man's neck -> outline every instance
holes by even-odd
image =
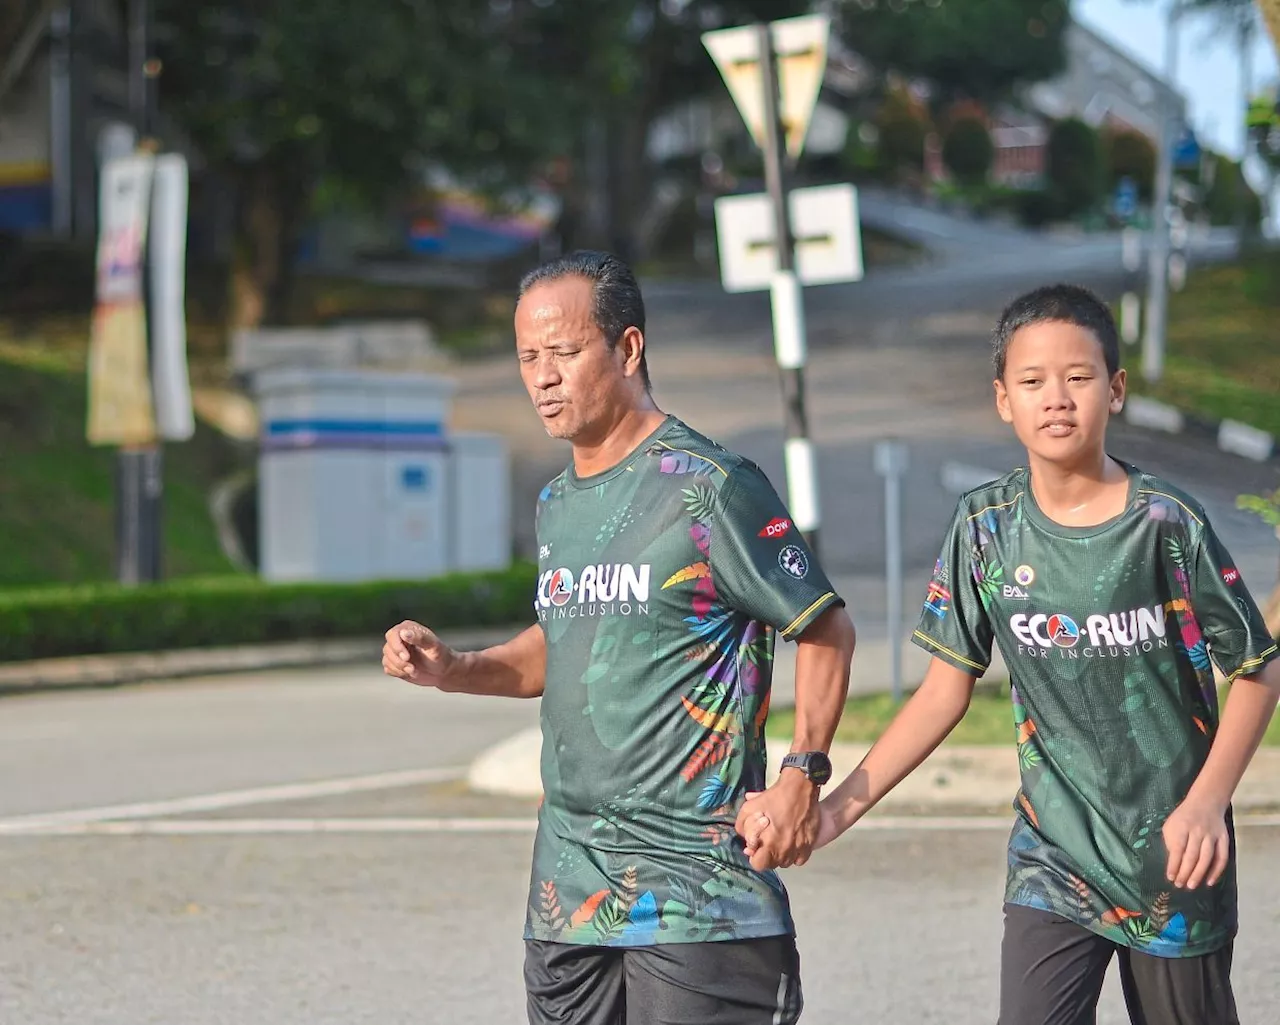
[[[610,425],[598,438],[587,441],[574,441],[573,446],[573,457],[575,473],[580,477],[588,477],[607,470],[621,462],[665,420],[666,416],[647,396],[643,403],[629,409]]]
[[[1124,467],[1102,452],[1085,462],[1066,466],[1030,457],[1031,485],[1035,500],[1041,511],[1050,519],[1065,526],[1094,526],[1113,518],[1123,511],[1128,492],[1128,474]]]

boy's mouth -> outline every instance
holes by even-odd
[[[1076,425],[1072,421],[1060,419],[1056,419],[1045,422],[1040,429],[1051,436],[1056,437],[1064,437],[1070,435],[1076,429]]]

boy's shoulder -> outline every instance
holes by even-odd
[[[1026,467],[1017,467],[1000,477],[985,483],[962,494],[957,504],[956,517],[959,523],[983,517],[999,516],[1007,511],[1014,511],[1029,487],[1029,475]]]
[[[1135,504],[1141,508],[1146,508],[1153,519],[1175,522],[1186,521],[1202,528],[1207,522],[1207,516],[1201,503],[1187,492],[1163,477],[1129,466],[1130,471],[1136,478]]]

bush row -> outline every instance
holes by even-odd
[[[253,577],[194,578],[135,588],[99,585],[0,592],[0,662],[69,656],[366,636],[375,638],[403,619],[414,619],[440,629],[504,625],[531,621],[536,568],[520,563],[507,571],[442,577],[430,580],[347,584],[266,584]]]

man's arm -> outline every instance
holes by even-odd
[[[795,727],[792,752],[828,751],[844,708],[849,682],[850,666],[856,643],[856,631],[844,607],[831,607],[801,633],[797,641]],[[740,828],[747,808],[767,815],[772,826],[766,850],[751,852],[753,866],[759,869],[778,866],[802,865],[807,861],[817,835],[817,788],[799,768],[784,768],[773,787],[745,803],[738,819]]]
[[[442,691],[514,698],[536,698],[542,695],[545,682],[546,651],[545,636],[540,625],[533,625],[509,641],[477,652],[454,652],[426,627],[407,620],[388,631],[383,651],[383,669],[388,675],[406,680],[420,686],[433,687]]]
[[[1230,840],[1224,820],[1233,795],[1266,732],[1280,696],[1280,660],[1272,660],[1259,676],[1241,677],[1232,683],[1215,738],[1205,763],[1182,803],[1167,819],[1162,830],[1168,852],[1167,879],[1178,888],[1196,889],[1203,882],[1214,886],[1229,864]]]
[[[848,829],[928,757],[963,718],[971,698],[976,677],[934,657],[922,683],[854,771],[821,801],[821,825],[815,846],[823,846]],[[767,850],[760,848],[763,835],[774,828],[773,812],[763,810],[760,796],[748,801],[739,817],[739,831],[746,839],[753,866],[759,856],[767,868],[772,862]]]

